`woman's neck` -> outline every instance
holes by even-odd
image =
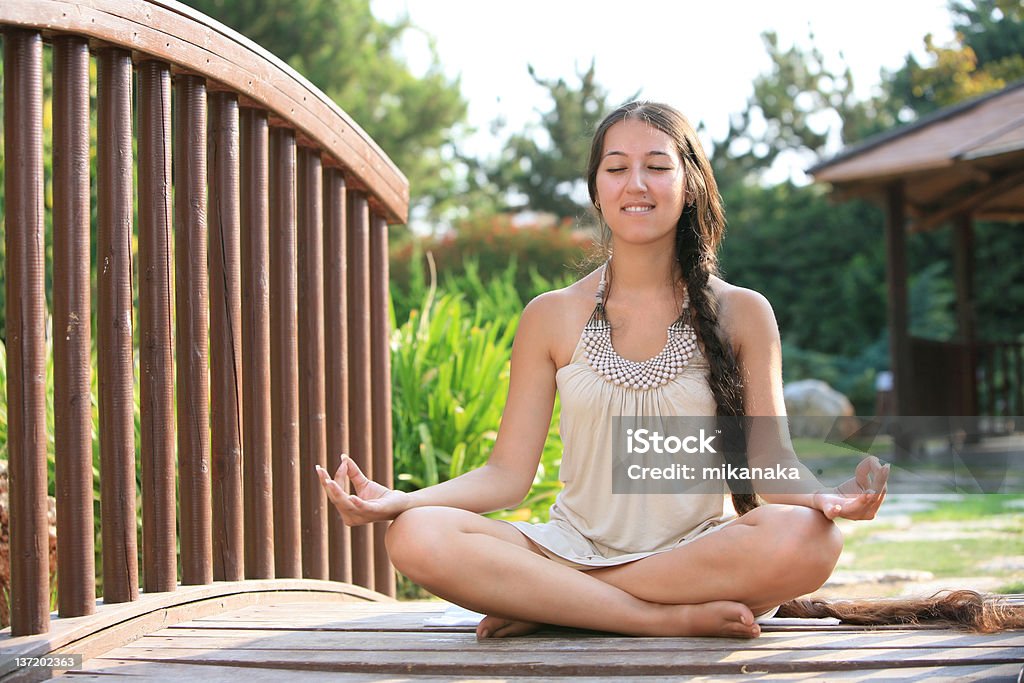
[[[611,259],[609,279],[614,280],[615,289],[622,293],[649,295],[665,289],[672,289],[681,277],[681,272],[674,252],[662,249],[657,250],[621,249],[615,250]]]

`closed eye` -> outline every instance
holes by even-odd
[[[671,167],[663,167],[649,166],[648,168],[652,170],[659,171],[668,171],[675,170]]]

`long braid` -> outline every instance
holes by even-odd
[[[716,414],[720,418],[738,418],[723,421],[723,439],[728,459],[739,457],[742,462],[734,462],[738,466],[745,466],[745,432],[741,426],[744,414],[742,377],[731,344],[722,340],[718,320],[718,302],[710,287],[710,276],[718,271],[714,252],[709,252],[704,241],[699,239],[692,226],[697,208],[691,205],[683,212],[677,232],[677,255],[685,281],[695,324],[709,365],[708,382],[717,406]],[[747,481],[729,481],[733,505],[740,516],[759,505],[758,500]]]

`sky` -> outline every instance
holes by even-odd
[[[425,68],[428,60],[427,35],[432,37],[446,75],[461,78],[461,89],[469,104],[468,123],[478,131],[464,146],[465,151],[478,157],[496,154],[502,142],[489,133],[491,122],[500,117],[508,121],[508,131],[539,120],[538,112],[550,105],[543,89],[531,80],[526,65],[533,65],[539,77],[579,83],[575,75],[596,61],[596,81],[609,91],[611,103],[618,104],[639,90],[642,97],[667,102],[706,127],[705,144],[726,134],[729,114],[741,111],[752,92],[752,80],[771,66],[760,35],[764,30],[776,30],[783,48],[792,44],[809,45],[808,33],[834,66],[841,57],[851,66],[857,91],[866,97],[879,81],[880,68],[898,69],[908,51],[923,57],[923,35],[931,32],[940,44],[952,39],[951,19],[944,0],[700,0],[519,0],[515,2],[452,0],[371,0],[375,16],[389,21],[406,12],[422,32],[407,34],[402,52],[414,71]]]

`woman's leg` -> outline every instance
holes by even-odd
[[[716,600],[693,604],[661,604],[641,599],[618,587],[577,570],[558,564],[530,549],[530,542],[512,526],[461,510],[449,508],[415,508],[400,515],[390,526],[386,540],[393,564],[408,577],[442,598],[497,618],[571,626],[636,635],[711,635],[752,638],[759,632],[749,608],[738,602]]]
[[[699,604],[713,599],[744,603],[756,615],[782,603],[818,589],[831,574],[842,548],[842,537],[837,527],[817,511],[799,507],[768,505],[756,509],[720,529],[676,549],[627,564],[591,570],[588,574],[649,602]],[[522,635],[538,629],[541,624],[488,616],[477,630],[496,637]]]
[[[744,603],[757,615],[784,602],[817,590],[831,575],[842,549],[842,536],[835,524],[818,511],[803,506],[765,505],[747,513],[724,527],[678,548],[631,563],[592,570],[589,574],[644,600],[662,603],[699,603],[711,600],[729,600]]]

